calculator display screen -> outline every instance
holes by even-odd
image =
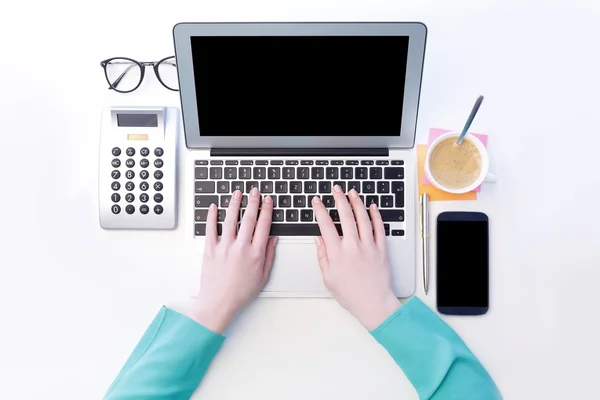
[[[126,114],[117,114],[117,125],[120,127],[158,127],[158,114],[134,114],[128,113]]]

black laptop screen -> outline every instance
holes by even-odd
[[[203,36],[191,38],[191,43],[200,132],[202,136],[399,136],[401,125],[409,36],[295,36],[227,37]]]

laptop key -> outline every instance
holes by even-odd
[[[217,192],[220,193],[229,193],[230,183],[227,181],[219,181],[217,185]]]
[[[327,167],[326,170],[326,178],[331,180],[336,179],[338,179],[339,173],[339,171],[337,167]]]
[[[297,165],[299,164],[298,160],[286,160],[285,163],[287,165]]]
[[[268,179],[280,179],[281,174],[281,170],[280,167],[269,167],[268,170]]]
[[[240,207],[241,206],[242,208],[247,207],[248,201],[248,197],[247,195],[243,195],[242,198]]]
[[[313,216],[313,210],[309,209],[305,209],[300,212],[301,221],[304,222],[312,222]]]
[[[329,212],[331,219],[335,222],[340,222],[339,214],[337,210],[333,209],[334,210],[330,210]]]
[[[196,167],[195,170],[195,179],[202,179],[200,180],[208,179],[208,168],[206,167]]]
[[[391,163],[393,165],[404,165],[404,161],[402,160],[392,160]]]
[[[372,165],[374,164],[373,160],[361,160],[361,165]]]
[[[259,188],[259,185],[257,181],[246,181],[246,193],[250,193],[253,187],[254,188]]]
[[[340,170],[340,177],[343,179],[353,179],[353,168],[351,167],[341,167]]]
[[[322,181],[318,183],[319,193],[331,193],[331,183],[327,181]]]
[[[370,167],[369,171],[370,179],[381,179],[382,177],[382,168],[380,167]]]
[[[241,162],[240,160],[240,165],[253,165],[253,161],[251,160],[242,160]]]
[[[208,209],[196,209],[195,212],[195,221],[199,222],[203,222],[207,221]]]
[[[381,203],[380,207],[383,208],[393,208],[393,204],[394,198],[393,196],[381,196]]]
[[[237,179],[237,167],[227,167],[224,169],[224,173],[225,179]]]
[[[384,178],[393,180],[394,179],[404,179],[404,168],[402,167],[386,167],[384,171]]]
[[[218,196],[216,195],[196,195],[195,198],[195,207],[198,208],[207,208],[212,204],[218,204]]]
[[[283,165],[283,161],[281,160],[271,160],[270,163],[272,165]]]
[[[307,193],[316,193],[317,191],[317,186],[316,182],[312,181],[307,181],[305,182],[304,183],[304,192]]]
[[[302,195],[297,195],[293,196],[293,206],[297,208],[302,208],[306,207],[306,196]]]
[[[377,196],[366,196],[366,200],[365,205],[369,208],[371,204],[376,204],[374,205],[379,206],[379,197]]]
[[[283,222],[284,220],[284,210],[278,209],[274,209],[273,212],[272,217],[272,221],[275,222]]]
[[[329,165],[329,162],[326,160],[317,160],[316,163],[316,165]]]
[[[291,196],[287,195],[282,195],[280,196],[279,197],[279,203],[278,203],[280,208],[287,208],[291,207]]]
[[[311,179],[323,179],[324,177],[324,168],[322,167],[312,167],[311,172]]]
[[[289,222],[297,222],[299,219],[299,210],[293,209],[289,209],[291,210],[286,210],[286,221]]]
[[[268,160],[258,160],[254,163],[257,165],[268,165]]]
[[[272,224],[269,235],[272,236],[321,236],[320,230],[318,224],[302,224],[290,223],[292,224],[282,223],[284,224],[278,223],[280,224]],[[339,235],[343,235],[342,231],[341,224],[334,224],[337,230]]]
[[[357,165],[359,164],[358,160],[346,160],[345,164],[348,165]]]
[[[237,190],[242,191],[240,192],[244,193],[244,183],[240,181],[233,181],[231,187],[231,191],[232,193]]]
[[[236,160],[226,160],[225,163],[225,165],[238,165],[238,161]]]
[[[382,210],[384,209],[380,210],[380,211],[383,221],[388,222],[403,222],[404,220],[404,210]]]
[[[302,165],[312,165],[315,163],[311,160],[301,160],[300,163]]]
[[[240,167],[239,170],[239,179],[245,179],[243,180],[250,179],[251,179],[251,168],[249,167]]]
[[[331,163],[331,165],[343,165],[343,161],[341,160],[332,160]]]
[[[404,236],[405,233],[404,230],[392,230],[391,232],[392,236]]]
[[[263,194],[268,194],[273,193],[273,182],[269,181],[262,181],[260,184],[260,192]]]
[[[264,167],[254,167],[253,172],[253,179],[261,180],[266,178],[266,168]]]
[[[353,189],[359,193],[361,192],[361,187],[360,182],[356,181],[351,181],[349,182],[348,183],[348,192]]]
[[[376,163],[376,165],[388,165],[389,163],[389,161],[387,160],[377,160]]]
[[[363,184],[363,193],[375,193],[375,183],[372,181],[364,181]]]
[[[298,179],[300,179],[305,180],[310,178],[309,175],[309,167],[300,167],[297,169],[297,173]]]
[[[210,165],[223,165],[223,161],[221,160],[210,160]]]
[[[226,214],[227,210],[223,209],[219,209],[218,211],[218,215],[217,220],[220,222],[224,222],[226,217]]]
[[[404,182],[399,182],[395,181],[397,182],[392,182],[392,193],[394,193],[395,197],[396,207],[404,207]]]
[[[287,193],[288,187],[288,183],[285,181],[277,181],[279,182],[275,182],[275,193]]]
[[[295,179],[295,169],[292,167],[284,167],[282,171],[282,175],[283,179]]]
[[[344,192],[345,194],[346,190],[346,182],[342,181],[337,181],[333,182],[334,187],[336,185],[337,185],[341,187],[343,193]]]
[[[320,199],[320,196],[318,195],[308,195],[307,198],[307,202],[308,206],[312,206],[312,199],[315,197],[319,197]]]
[[[378,181],[377,184],[377,193],[389,193],[389,182],[385,181]]]
[[[215,182],[213,181],[196,181],[195,184],[195,192],[201,194],[205,193],[209,194],[215,192]]]
[[[197,223],[199,224],[195,224],[195,236],[205,236],[206,234],[206,224],[201,224]],[[220,237],[222,234],[222,224],[217,224],[217,233]]]
[[[230,195],[223,195],[225,196],[221,196],[220,203],[220,207],[225,208],[226,208],[229,206],[231,199],[232,196]]]
[[[356,179],[368,179],[368,169],[365,167],[356,167],[355,170],[355,175]]]
[[[290,193],[302,193],[302,182],[297,181],[294,181],[290,182]]]
[[[210,170],[210,179],[222,179],[222,167],[211,167]]]
[[[335,205],[334,197],[330,195],[326,195],[328,196],[323,196],[322,202],[326,208],[333,208]]]

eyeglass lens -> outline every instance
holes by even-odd
[[[112,88],[119,91],[126,92],[134,90],[139,85],[142,78],[142,70],[138,64],[129,60],[117,58],[107,62],[105,69],[107,78]]]
[[[173,90],[179,90],[177,71],[176,63],[174,56],[163,61],[159,64],[157,69],[160,79],[165,86]]]

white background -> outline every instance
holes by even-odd
[[[399,1],[307,0],[294,2],[274,1],[179,1],[77,2],[3,2],[0,18],[0,332],[0,399],[96,399],[102,396],[162,303],[183,307],[189,304],[188,278],[199,265],[201,250],[193,246],[190,214],[181,212],[178,229],[170,232],[114,232],[101,230],[98,223],[97,180],[100,107],[105,104],[176,105],[179,97],[161,87],[150,72],[140,91],[127,96],[108,92],[99,61],[116,55],[147,61],[174,54],[170,28],[181,21],[423,21],[429,28],[417,136],[424,143],[429,127],[460,128],[478,94],[487,96],[472,130],[488,133],[492,167],[500,182],[484,187],[477,202],[434,203],[433,210],[476,210],[488,213],[491,223],[491,307],[487,316],[446,318],[485,365],[507,399],[595,398],[600,350],[596,301],[600,276],[600,220],[598,216],[600,136],[600,54],[600,12],[596,1],[551,1]],[[360,325],[330,299],[258,299],[235,323],[197,393],[202,399],[411,399],[417,396],[401,371]],[[423,296],[419,272],[417,293],[429,306],[435,306],[435,295]],[[179,195],[190,196],[192,187],[181,185]]]

